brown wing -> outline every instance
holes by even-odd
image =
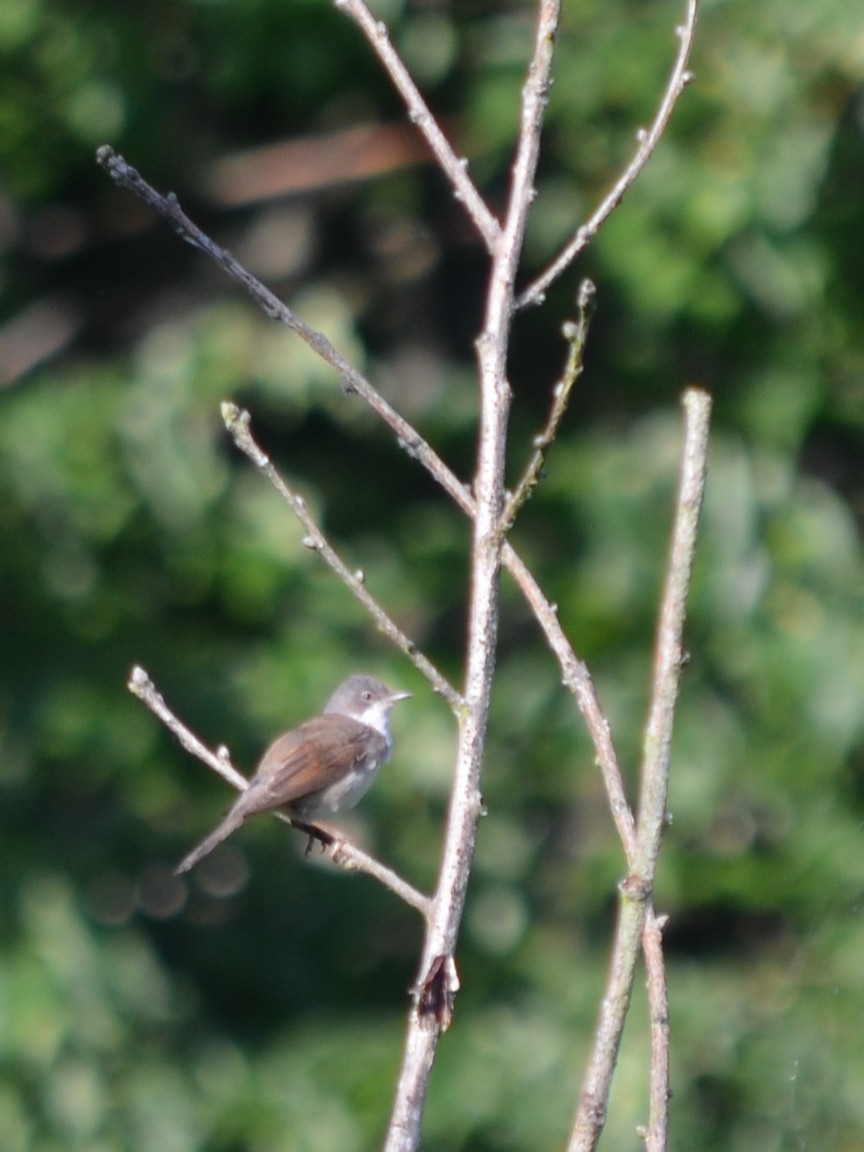
[[[348,717],[336,714],[325,714],[312,719],[276,739],[265,752],[248,788],[236,804],[245,818],[255,813],[281,807],[319,792],[342,779],[370,759],[380,761],[386,750],[386,741],[375,730]]]

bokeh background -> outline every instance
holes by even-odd
[[[471,471],[477,409],[472,346],[481,311],[486,260],[457,202],[415,142],[390,87],[355,28],[323,0],[0,0],[0,614],[0,1129],[5,1152],[349,1152],[376,1147],[386,1124],[421,931],[416,916],[366,878],[333,873],[273,820],[250,826],[182,884],[170,870],[228,804],[228,788],[185,754],[123,687],[132,663],[144,664],[177,712],[212,746],[224,742],[247,768],[274,734],[315,710],[346,672],[366,668],[416,695],[395,714],[397,757],[350,823],[351,833],[421,887],[434,879],[456,734],[446,709],[308,550],[280,499],[228,444],[217,407],[227,397],[249,407],[259,439],[378,598],[457,683],[464,647],[467,523],[332,374],[95,167],[95,148],[110,142],[344,350],[465,478]],[[690,382],[712,390],[716,411],[706,512],[695,581],[658,906],[669,915],[674,1150],[857,1152],[864,1144],[864,663],[862,553],[864,413],[864,25],[847,0],[707,0],[692,65],[696,74],[651,165],[578,266],[514,329],[511,476],[518,476],[566,355],[560,331],[583,275],[595,279],[599,297],[582,379],[543,483],[513,532],[594,675],[633,789],[680,440],[679,393]],[[487,804],[459,953],[463,990],[433,1078],[425,1147],[478,1152],[562,1147],[602,989],[622,861],[583,727],[519,595],[505,577],[500,655],[484,787]],[[524,273],[538,270],[616,178],[656,105],[674,55],[683,5],[667,0],[567,3]],[[386,2],[378,11],[494,206],[504,197],[534,7],[523,3]],[[647,1018],[640,982],[627,1030],[605,1140],[608,1148],[637,1149],[645,1111]]]

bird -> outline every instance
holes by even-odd
[[[322,713],[279,736],[265,751],[248,785],[212,833],[188,854],[176,868],[176,875],[186,873],[252,816],[278,809],[308,829],[303,821],[353,808],[372,784],[381,766],[389,760],[392,750],[390,711],[397,702],[409,698],[412,693],[393,691],[373,675],[354,674],[340,684],[328,700]]]

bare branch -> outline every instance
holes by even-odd
[[[363,0],[335,0],[335,6],[348,14],[360,27],[407,106],[410,119],[418,127],[455,191],[456,198],[462,202],[481,236],[489,252],[493,254],[501,233],[501,226],[486,205],[468,174],[466,160],[457,157],[393,46],[385,24],[375,18]]]
[[[622,842],[629,867],[635,859],[636,834],[634,817],[628,802],[620,768],[612,740],[609,723],[601,706],[587,666],[576,654],[558,619],[557,606],[548,600],[522,559],[507,543],[503,551],[503,562],[528,602],[561,668],[564,686],[571,692],[582,715],[597,756],[617,831]]]
[[[139,666],[133,666],[127,685],[130,692],[143,702],[154,715],[163,722],[186,751],[196,757],[221,776],[238,791],[244,791],[248,785],[247,779],[233,767],[227,748],[223,746],[215,753],[200,741],[196,735],[181,722],[168,707],[146,671]]]
[[[639,816],[637,825],[635,854],[628,877],[620,884],[621,902],[611,964],[591,1056],[567,1152],[590,1152],[595,1148],[605,1121],[605,1110],[631,992],[640,944],[651,908],[651,899],[662,832],[665,826],[670,742],[681,664],[684,618],[706,471],[711,398],[702,390],[688,389],[684,396],[685,437],[670,554],[658,622],[652,695],[644,739]],[[655,941],[649,937],[644,943],[647,959],[653,963],[648,987],[657,995],[663,971],[657,969]],[[658,1079],[652,1082],[652,1103],[669,1087]],[[652,999],[652,1018],[665,1016],[665,1004]],[[652,1130],[658,1131],[663,1118],[652,1115]],[[668,1075],[668,1070],[658,1064],[657,1077]],[[652,1032],[652,1043],[656,1049],[662,1041]]]
[[[453,711],[458,715],[463,707],[462,697],[408,636],[400,628],[366,589],[364,572],[349,568],[330,545],[308,511],[305,500],[290,489],[250,433],[250,414],[227,401],[221,407],[224,422],[236,445],[267,478],[283,498],[306,529],[307,534],[303,544],[316,551],[372,616],[378,627],[414,664],[428,679],[436,691],[445,698]]]
[[[376,880],[428,920],[431,913],[431,899],[412,886],[394,871],[355,845],[340,834],[335,840],[330,850],[330,855],[333,862],[348,871],[359,871],[367,874]]]
[[[546,100],[559,12],[558,0],[541,0],[532,59],[523,91],[520,131],[504,231],[494,251],[483,329],[477,343],[480,384],[480,422],[477,467],[475,472],[470,611],[464,710],[460,728],[456,768],[437,888],[426,936],[393,1111],[384,1152],[411,1152],[419,1146],[421,1121],[434,1054],[441,1031],[449,1023],[455,991],[453,957],[464,905],[478,821],[483,809],[479,785],[496,651],[500,569],[504,539],[500,524],[504,503],[504,468],[510,392],[507,376],[507,352],[515,279],[535,175],[543,110]]]
[[[168,707],[144,668],[135,665],[130,674],[127,688],[159,718],[177,739],[183,748],[215,771],[239,791],[245,791],[249,782],[232,764],[227,749],[223,747],[214,753],[187,728]],[[321,842],[328,845],[332,861],[346,870],[363,872],[371,876],[393,892],[396,896],[428,918],[431,900],[405,881],[395,872],[353,844],[340,833],[325,828]],[[296,824],[285,813],[272,812],[281,821],[291,826]],[[314,834],[313,828],[296,822],[300,830]]]
[[[97,149],[97,161],[117,185],[131,191],[163,217],[183,240],[207,255],[236,283],[244,289],[269,318],[277,321],[297,334],[325,363],[329,364],[342,379],[346,392],[358,394],[395,433],[399,444],[409,455],[420,462],[467,514],[473,515],[473,502],[468,490],[413,427],[391,407],[369,382],[332,344],[323,334],[305,323],[295,312],[236,260],[232,254],[218,245],[187,216],[173,193],[163,196],[107,144]]]
[[[681,669],[685,659],[682,638],[706,474],[711,398],[703,389],[690,388],[684,393],[685,443],[674,527],[656,639],[651,703],[644,737],[638,822],[636,873],[652,884],[662,835],[667,819],[666,807],[670,750]]]
[[[684,89],[694,79],[687,69],[696,27],[699,0],[687,0],[687,11],[684,24],[675,29],[679,44],[678,55],[654,120],[648,130],[639,130],[637,151],[622,175],[588,220],[579,228],[573,239],[549,267],[522,292],[516,301],[516,308],[521,308],[542,303],[547,289],[579,255],[587,246],[635,181],[655,149],[668,123],[675,106]]]
[[[595,1149],[605,1123],[612,1079],[631,994],[645,911],[645,893],[628,889],[626,880],[620,887],[621,900],[609,972],[593,1037],[592,1052],[586,1072],[576,1117],[566,1152],[591,1152]]]
[[[647,911],[642,943],[646,963],[650,1018],[651,1041],[650,1112],[649,1123],[645,1138],[646,1152],[666,1152],[668,1132],[668,1107],[670,1095],[669,1060],[669,1004],[662,944],[662,932],[666,922],[666,916],[658,916],[651,907]]]
[[[569,354],[562,378],[554,387],[552,407],[545,427],[535,438],[533,444],[535,451],[514,491],[508,499],[503,518],[503,530],[507,533],[514,523],[520,509],[530,497],[541,475],[548,451],[555,439],[558,429],[566,411],[571,392],[583,369],[583,354],[593,309],[596,290],[592,281],[586,279],[581,284],[577,299],[578,319],[575,323],[568,321],[563,327],[563,334],[569,345]]]

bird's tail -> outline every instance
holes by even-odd
[[[184,858],[175,870],[175,874],[179,875],[189,871],[203,858],[210,853],[225,839],[241,826],[245,819],[246,814],[235,807],[226,816],[210,835],[206,838]]]

